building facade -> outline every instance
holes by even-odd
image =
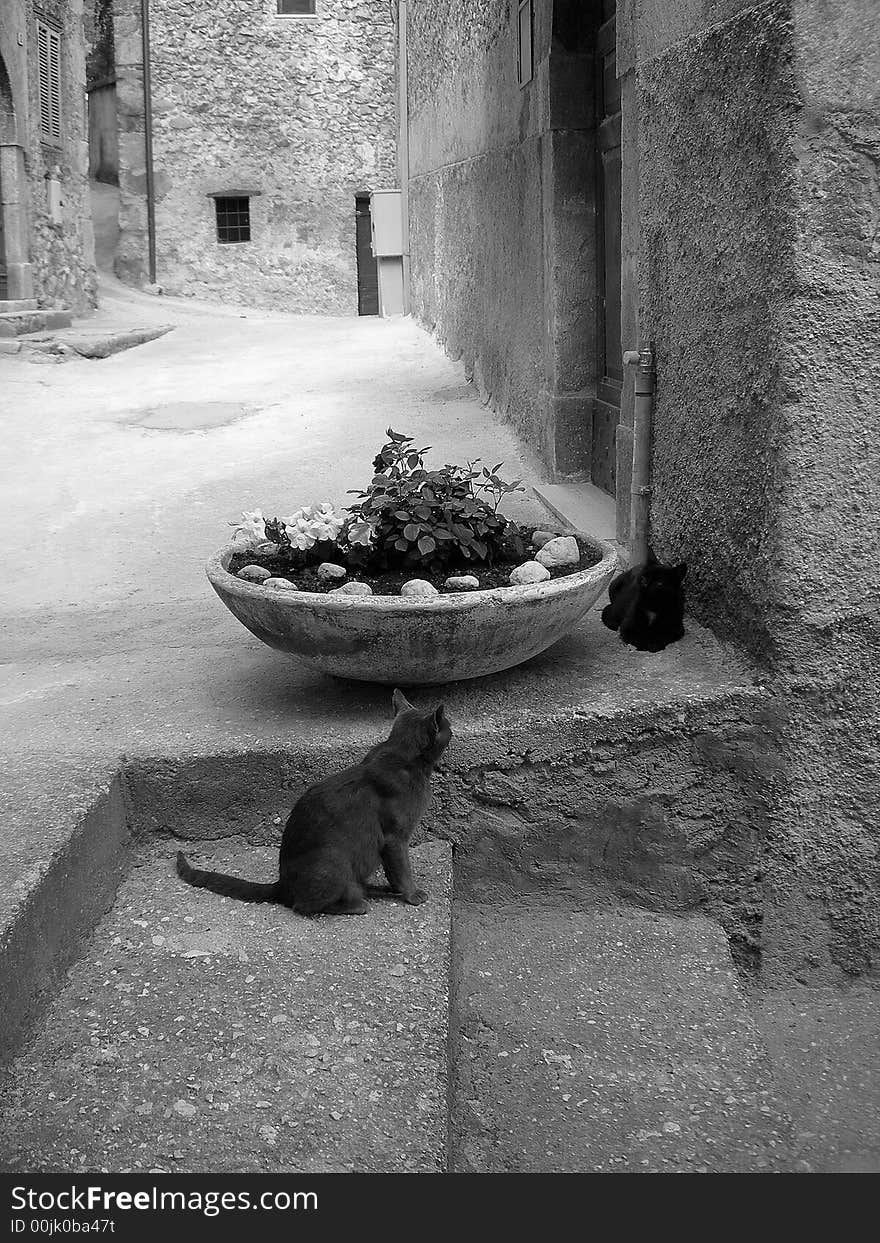
[[[82,0],[5,0],[0,11],[0,303],[36,302],[40,307],[83,311],[95,304],[94,248],[88,199],[84,45]]]
[[[100,73],[111,61],[117,130],[120,240],[115,265],[118,276],[140,285],[154,279],[169,293],[296,311],[336,314],[358,313],[359,290],[372,256],[357,242],[365,195],[397,184],[396,34],[394,7],[376,0],[229,0],[221,6],[204,0],[112,0],[113,55],[95,54],[92,131],[107,133],[107,78]],[[143,13],[148,12],[148,78],[145,99]],[[103,178],[113,180],[112,151]]]
[[[880,969],[880,559],[880,401],[880,29],[871,0],[486,0],[408,0],[412,310],[466,366],[482,390],[541,454],[551,477],[586,480],[616,497],[618,538],[629,540],[634,384],[622,365],[622,351],[654,347],[656,385],[651,452],[650,540],[663,561],[687,560],[689,610],[752,662],[763,693],[755,719],[772,743],[734,761],[753,774],[760,820],[762,904],[754,912],[766,958],[801,979],[832,978]]]

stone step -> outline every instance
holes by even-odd
[[[33,311],[37,309],[37,301],[34,299],[5,299],[0,301],[0,315],[3,315],[26,311]]]
[[[611,542],[616,541],[616,514],[615,499],[590,482],[556,484],[542,483],[534,486],[534,492],[558,519],[575,530],[590,532],[602,539]]]
[[[418,908],[375,897],[366,917],[301,918],[280,907],[239,902],[187,887],[174,874],[175,843],[161,843],[143,853],[31,1039],[0,1079],[0,1169],[30,1171],[441,1172],[446,1162],[451,856],[447,843],[430,843],[413,851],[414,871],[431,896]],[[250,877],[272,878],[278,851],[242,846],[239,841],[189,847],[198,864]]]
[[[20,337],[22,346],[32,351],[79,356],[90,359],[104,359],[123,351],[154,340],[173,330],[174,325],[168,324],[114,331],[96,330],[87,322],[68,331],[61,330],[47,334],[37,332]]]
[[[786,1169],[789,1161],[789,1123],[776,1098],[766,1054],[743,999],[721,927],[703,917],[680,918],[637,910],[563,911],[524,904],[492,907],[463,903],[456,909],[457,983],[454,993],[452,1160],[455,1171],[509,1172],[731,1172]]]
[[[73,314],[66,310],[49,310],[23,309],[10,312],[6,311],[0,312],[0,337],[8,338],[49,329],[68,328],[73,324]]]

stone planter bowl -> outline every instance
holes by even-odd
[[[233,555],[241,545],[228,544],[210,559],[206,567],[209,580],[222,601],[246,628],[267,645],[295,656],[323,672],[350,679],[401,686],[444,683],[479,677],[516,666],[539,654],[570,632],[606,589],[621,566],[612,546],[577,532],[579,538],[597,550],[603,559],[588,569],[537,584],[446,594],[428,599],[393,596],[350,597],[268,588],[241,580],[227,571]]]

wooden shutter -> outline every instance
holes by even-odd
[[[36,22],[37,36],[40,124],[41,136],[44,141],[59,143],[61,139],[61,35],[41,22]]]

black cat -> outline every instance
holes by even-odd
[[[671,566],[660,564],[650,549],[646,562],[630,569],[613,580],[609,588],[609,604],[602,610],[601,619],[607,627],[618,632],[622,641],[642,651],[658,652],[683,636],[684,592],[683,585],[687,570],[686,562]]]
[[[442,704],[424,712],[413,707],[398,689],[392,699],[395,715],[389,738],[373,747],[362,761],[309,787],[291,809],[280,848],[278,882],[263,884],[191,867],[181,851],[177,856],[177,872],[189,884],[244,901],[280,903],[304,915],[321,913],[366,914],[365,887],[368,878],[382,865],[392,892],[411,905],[424,902],[428,895],[414,884],[409,855],[409,840],[427,806],[431,775],[453,734]]]

